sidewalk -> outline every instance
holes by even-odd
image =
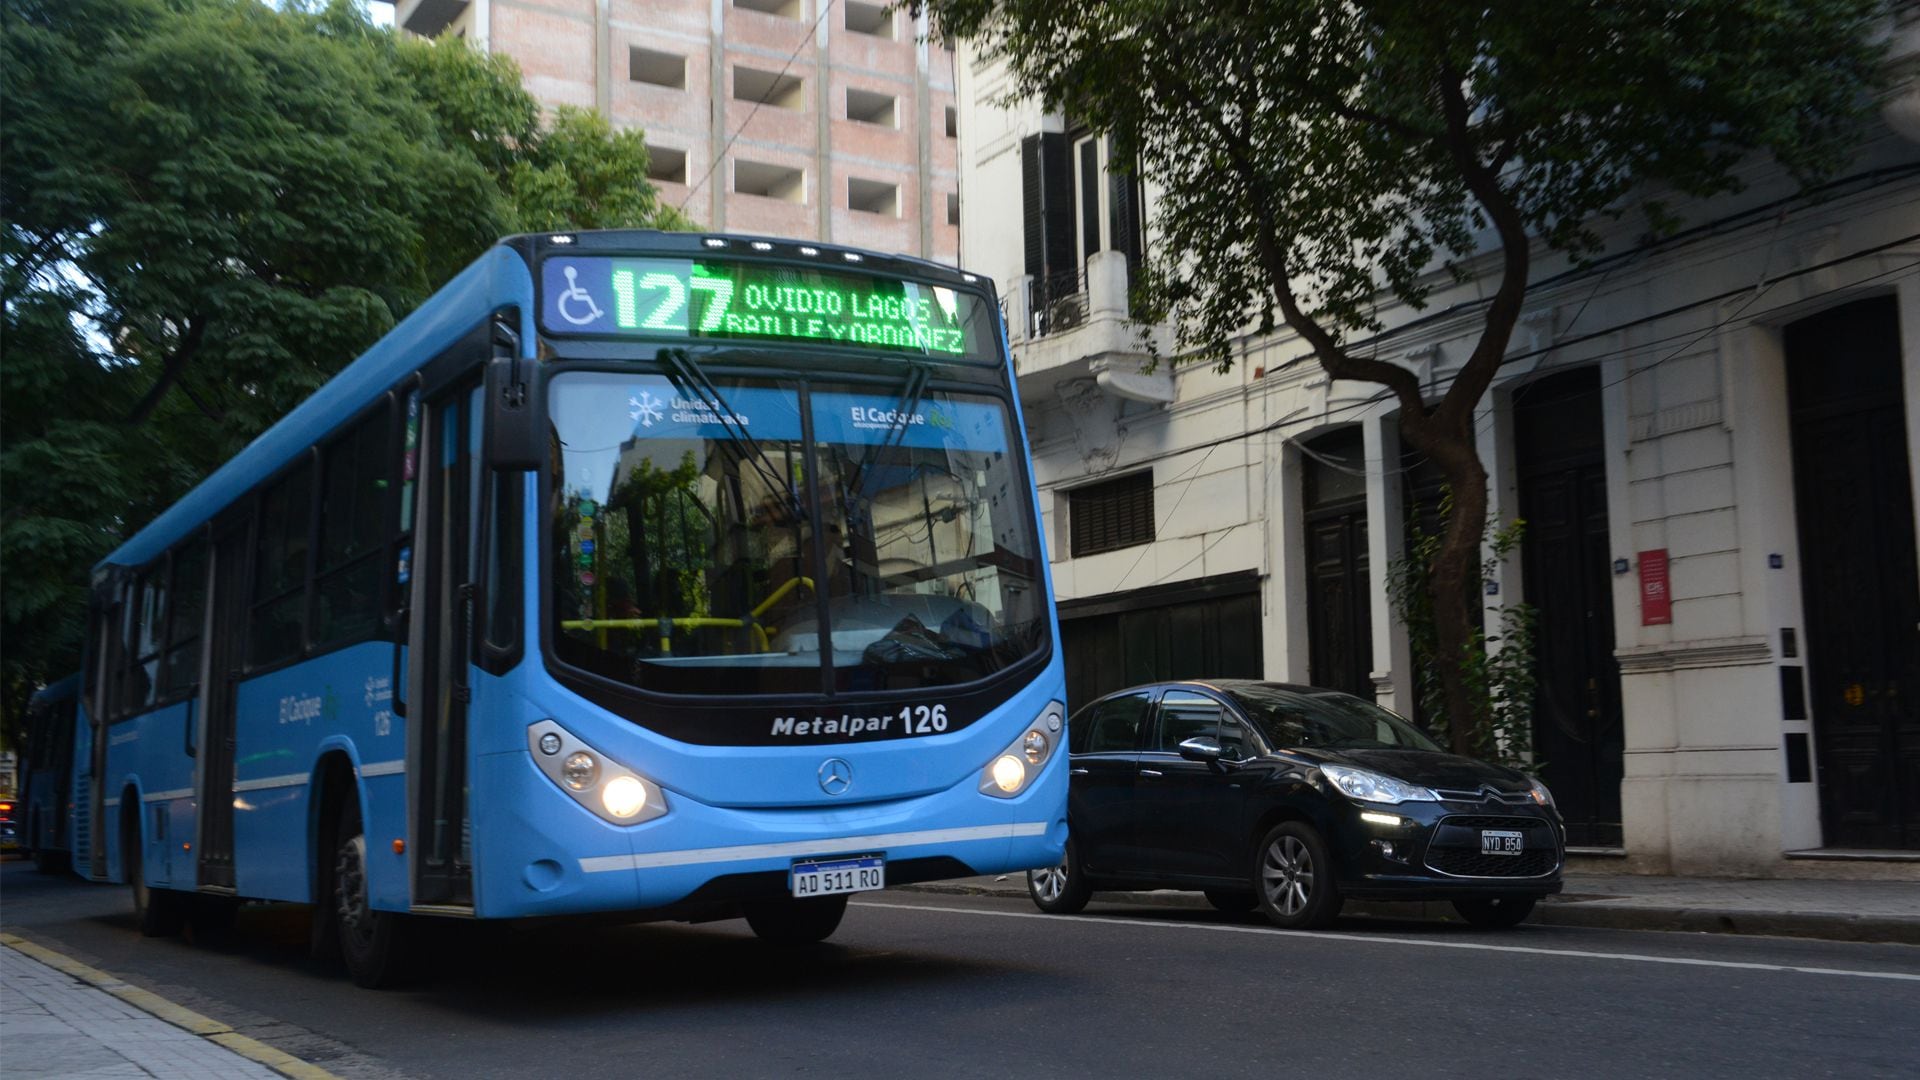
[[[322,1080],[331,1074],[234,1032],[227,1026],[63,956],[9,934],[0,936],[0,1072],[10,1080],[29,1077],[138,1078],[191,1078],[195,1080]]]
[[[1530,923],[1624,929],[1733,933],[1920,945],[1920,885],[1910,882],[1811,879],[1741,879],[1685,878],[1619,874],[1568,873],[1563,893],[1544,899],[1529,918]],[[1023,873],[904,886],[919,891],[1027,897]],[[1457,920],[1450,903],[1408,903],[1348,902],[1342,914],[1407,919]],[[1099,892],[1094,900],[1120,903],[1209,908],[1200,893],[1160,890],[1148,892]]]

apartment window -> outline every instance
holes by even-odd
[[[894,22],[893,15],[886,5],[861,2],[861,0],[845,0],[845,28],[852,32],[884,38],[890,40],[894,38]]]
[[[797,20],[802,17],[802,0],[732,0],[735,8],[750,10],[785,18]]]
[[[947,225],[952,226],[958,226],[960,222],[960,199],[957,193],[950,193],[945,196],[947,215]]]
[[[634,81],[683,91],[686,87],[686,58],[680,55],[635,47],[630,50],[630,79]]]
[[[1073,150],[1074,188],[1077,207],[1075,227],[1081,260],[1100,251],[1119,251],[1126,257],[1130,271],[1136,274],[1143,251],[1144,226],[1139,181],[1120,162],[1111,137],[1084,134],[1075,141]]]
[[[734,163],[734,191],[741,194],[754,195],[796,203],[805,203],[805,174],[801,169],[737,159]]]
[[[1152,542],[1155,536],[1152,475],[1151,470],[1070,490],[1068,494],[1071,556],[1080,557]]]
[[[889,95],[848,87],[846,91],[846,115],[849,120],[892,128],[897,127],[896,110],[896,99]]]
[[[957,138],[957,109],[953,106],[948,106],[944,108],[945,133],[948,138]]]
[[[849,177],[848,184],[848,205],[852,210],[897,217],[899,213],[898,185]]]
[[[685,150],[656,146],[649,146],[648,178],[657,183],[687,184],[687,165],[688,155]]]
[[[736,65],[734,72],[734,97],[738,100],[761,103],[787,109],[799,110],[804,108],[803,90],[805,82],[800,76],[773,72]]]

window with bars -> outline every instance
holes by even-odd
[[[1155,535],[1152,474],[1151,470],[1070,490],[1068,509],[1072,557],[1080,557],[1151,542]]]

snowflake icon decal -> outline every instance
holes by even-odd
[[[643,427],[651,427],[653,422],[664,420],[663,399],[654,397],[649,391],[641,390],[637,395],[628,397],[629,418],[640,422]]]

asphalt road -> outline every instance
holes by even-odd
[[[1328,933],[1280,933],[1253,917],[1097,904],[1078,917],[1042,916],[1020,900],[893,891],[859,898],[829,944],[789,951],[763,947],[741,923],[515,927],[465,924],[437,944],[432,979],[413,990],[365,992],[305,959],[305,910],[289,906],[246,908],[234,933],[214,942],[139,938],[124,889],[42,876],[17,861],[0,869],[0,922],[8,929],[229,1023],[243,1033],[350,1078],[539,1076],[1062,1077],[1681,1077],[1916,1076],[1920,1066],[1920,947],[1526,926],[1499,934],[1430,923],[1348,919]]]

